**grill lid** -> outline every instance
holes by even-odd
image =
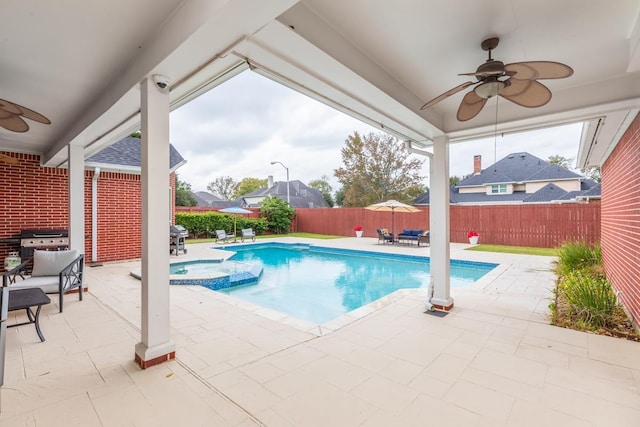
[[[23,229],[20,233],[20,239],[35,238],[49,238],[68,237],[68,229]]]

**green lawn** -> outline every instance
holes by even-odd
[[[554,248],[521,247],[513,246],[491,245],[484,244],[478,244],[480,245],[472,246],[465,250],[476,251],[483,251],[490,252],[507,253],[548,256],[557,256],[557,250]]]

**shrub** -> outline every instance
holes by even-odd
[[[269,196],[264,198],[260,205],[260,215],[265,218],[268,224],[269,228],[278,234],[283,233],[287,233],[291,228],[291,222],[295,215],[295,210],[288,205],[284,200],[274,196]]]
[[[589,270],[577,270],[567,274],[559,285],[558,292],[566,298],[566,302],[573,313],[579,320],[596,327],[606,326],[610,321],[611,316],[613,316],[617,301],[616,296],[607,279],[601,274],[595,274]]]
[[[565,242],[558,250],[558,256],[559,260],[557,266],[557,274],[561,276],[566,275],[572,272],[586,268],[593,268],[597,271],[602,266],[601,257],[601,249],[598,244],[592,245],[582,242]]]
[[[196,213],[176,213],[175,218],[176,223],[186,228],[189,232],[190,237],[197,238],[206,238],[215,236],[215,230],[224,230],[229,232],[233,231],[234,220],[233,215],[214,212]],[[268,229],[267,220],[260,218],[250,218],[237,216],[236,219],[236,228],[239,230],[245,228],[253,228],[257,235],[263,233]]]

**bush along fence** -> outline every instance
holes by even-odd
[[[215,230],[224,230],[227,232],[233,232],[234,228],[234,216],[231,214],[226,214],[211,211],[207,212],[196,212],[192,213],[186,212],[176,212],[175,217],[175,223],[181,225],[189,231],[190,238],[210,238],[216,235]],[[235,219],[236,223],[236,230],[240,230],[244,228],[252,228],[256,234],[264,234],[268,227],[267,219],[261,218],[250,218],[240,215],[236,215]]]

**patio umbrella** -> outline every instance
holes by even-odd
[[[252,213],[252,211],[238,207],[239,206],[235,206],[227,208],[221,209],[220,208],[219,212],[228,213],[234,214],[233,219],[234,217],[234,237],[236,234],[236,218],[235,214],[248,214]]]
[[[387,201],[378,203],[367,206],[365,209],[375,211],[390,211],[392,218],[392,229],[391,233],[395,236],[394,231],[394,216],[395,212],[404,212],[413,213],[421,211],[414,207],[400,202],[395,200],[389,200]]]

